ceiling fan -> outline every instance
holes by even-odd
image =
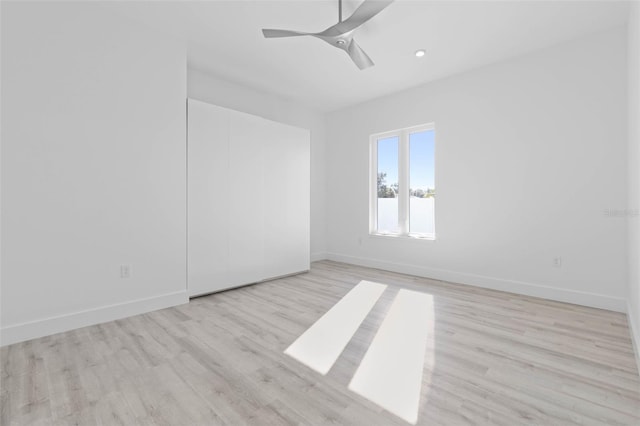
[[[262,31],[265,38],[273,38],[303,36],[312,36],[320,39],[346,52],[357,66],[361,70],[375,65],[368,55],[360,47],[353,38],[353,32],[363,24],[372,18],[395,0],[364,0],[351,16],[342,21],[342,0],[339,0],[339,18],[338,23],[319,33],[312,33],[274,29],[263,29]]]

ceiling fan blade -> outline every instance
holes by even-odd
[[[361,70],[365,69],[374,65],[373,61],[370,58],[355,41],[356,40],[352,39],[349,44],[346,50],[349,55],[353,61],[358,67]]]
[[[265,38],[272,38],[291,37],[298,36],[313,35],[310,33],[301,32],[295,31],[275,29],[262,29],[263,34]]]
[[[391,4],[395,0],[364,0],[351,16],[345,20],[340,22],[324,31],[318,34],[325,36],[339,36],[357,28],[375,16]]]

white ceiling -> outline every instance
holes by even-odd
[[[376,63],[375,67],[360,72],[344,52],[314,38],[306,37],[267,40],[262,37],[261,28],[280,28],[313,32],[321,31],[337,22],[337,0],[243,1],[220,1],[112,2],[107,6],[133,19],[187,41],[189,66],[236,83],[291,99],[321,111],[330,111],[395,92],[587,34],[626,24],[629,3],[617,1],[440,1],[398,0],[355,32],[355,39]],[[359,1],[345,0],[343,7],[345,18],[358,6]],[[416,49],[427,49],[426,57],[419,59],[414,57]]]

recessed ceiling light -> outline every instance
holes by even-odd
[[[425,55],[426,51],[424,49],[420,49],[415,52],[415,56],[418,57],[423,57]]]

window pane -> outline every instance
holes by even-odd
[[[434,234],[435,230],[434,223],[435,182],[434,163],[435,131],[431,130],[409,134],[409,149],[410,153],[409,166],[409,183],[410,187],[409,212],[409,232],[415,234]]]
[[[398,200],[397,196],[398,188],[398,137],[390,137],[377,140],[377,151],[378,155],[377,162],[377,188],[378,192],[377,209],[377,228],[378,232],[399,233],[398,214]]]

